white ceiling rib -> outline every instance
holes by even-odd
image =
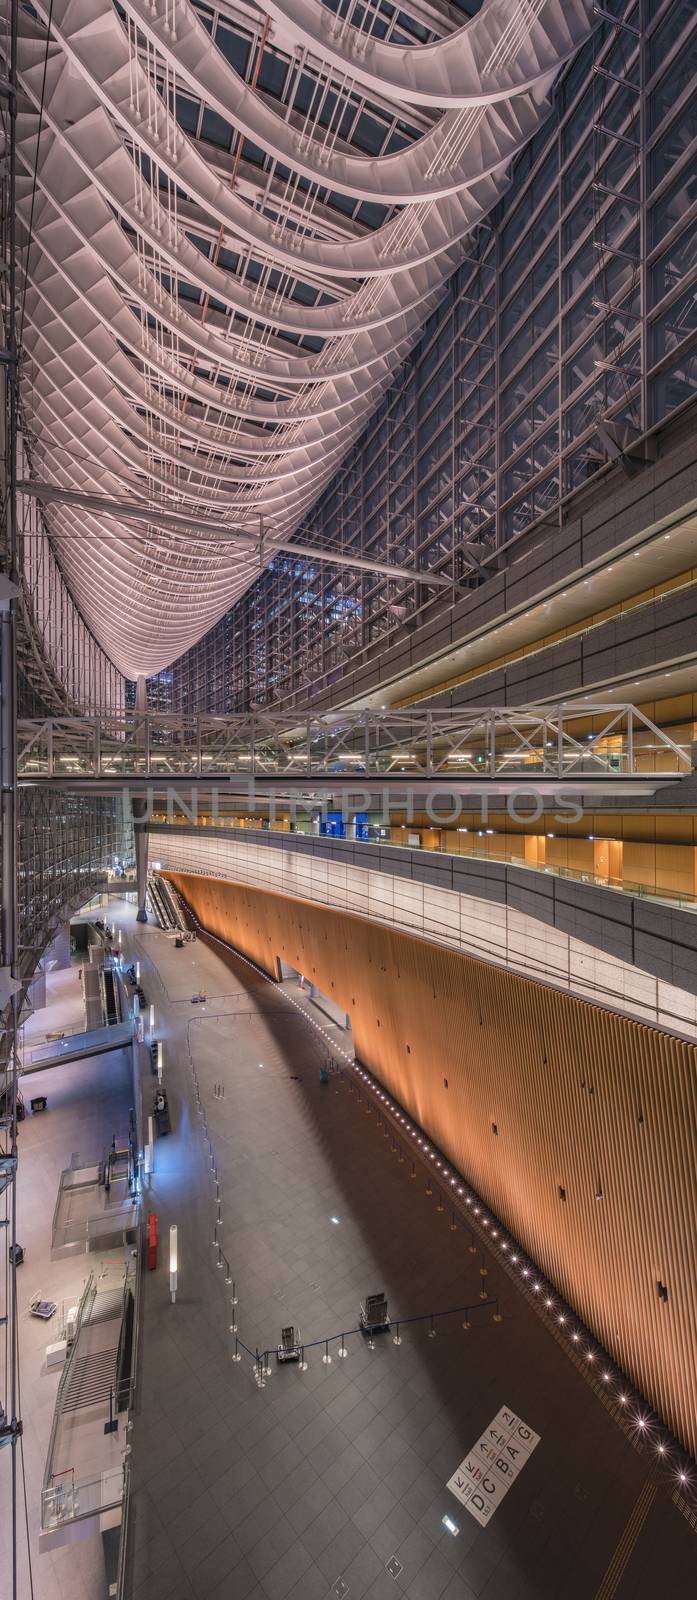
[[[461,259],[466,238],[500,195],[511,159],[544,117],[554,76],[594,26],[593,0],[490,0],[460,29],[421,4],[416,19],[432,33],[425,44],[406,44],[373,0],[353,1],[341,19],[317,0],[287,0],[257,8],[222,0],[219,12],[180,0],[88,0],[54,0],[47,46],[48,0],[37,0],[21,19],[18,208],[27,272],[23,373],[24,416],[34,471],[57,489],[113,499],[130,487],[159,510],[192,516],[190,534],[125,525],[65,501],[45,513],[63,571],[87,621],[118,667],[130,677],[157,672],[197,640],[253,581],[259,561],[242,547],[198,538],[194,524],[213,518],[256,533],[263,519],[266,558],[291,535],[361,431]],[[282,87],[273,94],[262,76],[265,50],[282,62]],[[237,31],[246,65],[237,72],[227,47]],[[229,148],[211,146],[212,126],[229,128]],[[372,154],[364,148],[367,125],[377,130]]]

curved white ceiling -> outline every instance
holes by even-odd
[[[176,0],[53,0],[50,42],[45,41],[50,0],[36,0],[20,17],[18,133],[20,238],[27,267],[23,357],[23,418],[36,476],[64,489],[114,498],[130,489],[156,507],[257,531],[263,517],[265,557],[296,528],[361,430],[463,256],[467,235],[498,200],[510,163],[545,115],[555,74],[593,27],[593,0],[490,0],[462,27],[442,0],[415,0],[401,9],[351,0],[286,0],[262,6],[218,0],[217,7]],[[67,503],[46,508],[47,521],[60,564],[86,620],[115,663],[129,677],[157,672],[195,642],[246,588],[258,571],[258,556],[246,548],[148,525],[135,529]],[[421,45],[404,34],[404,16],[416,19]]]

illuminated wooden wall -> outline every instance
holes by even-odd
[[[337,1001],[351,1017],[356,1052],[465,1175],[683,1440],[697,1455],[697,1048],[670,1035],[452,950],[327,907],[220,879],[170,872],[170,877],[205,927],[236,946],[275,977],[280,956]],[[667,1303],[657,1295],[658,1280],[668,1288]]]

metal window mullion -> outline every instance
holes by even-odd
[[[649,425],[648,366],[648,311],[649,307],[647,254],[648,234],[647,190],[647,154],[646,147],[647,125],[647,111],[646,90],[648,62],[648,49],[646,35],[646,0],[638,0],[640,33],[639,52],[639,197],[640,201],[639,222],[639,263],[640,365],[641,396],[640,401],[640,427],[643,432]]]
[[[502,228],[497,226],[494,233],[494,357],[493,365],[494,375],[494,481],[495,504],[494,509],[494,542],[496,550],[500,547],[502,534],[501,517],[503,456],[502,445],[501,382],[502,258]]]
[[[563,345],[563,322],[566,309],[564,302],[563,287],[563,277],[561,266],[563,232],[562,207],[563,181],[561,171],[562,137],[561,127],[558,121],[556,131],[556,139],[558,152],[557,167],[557,218],[556,222],[558,259],[557,278],[557,294],[558,300],[557,319],[558,323],[557,344],[557,456],[559,480],[558,495],[559,500],[558,513],[558,523],[561,530],[564,515],[563,504],[563,371],[565,356]],[[534,440],[534,422],[531,436]]]

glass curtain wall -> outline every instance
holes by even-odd
[[[19,949],[20,975],[28,981],[41,954],[59,924],[95,892],[106,887],[108,871],[113,868],[116,856],[121,862],[132,863],[134,850],[132,827],[119,797],[100,797],[46,793],[37,788],[22,791],[20,798],[18,887],[19,891]]]
[[[366,431],[297,533],[298,540],[469,579],[468,546],[481,561],[512,546],[541,519],[548,519],[552,542],[557,507],[607,460],[596,424],[608,419],[618,441],[628,441],[665,420],[697,393],[697,9],[692,0],[636,0],[611,6],[619,25],[603,23],[560,80],[551,117],[514,165],[509,192],[486,224],[468,239],[466,258]],[[413,586],[280,555],[220,623],[151,687],[154,703],[163,709],[236,711],[311,696],[313,685],[332,681],[356,652],[381,640],[421,604],[423,592]]]
[[[20,502],[19,546],[21,582],[18,651],[19,683],[19,711],[21,716],[101,711],[120,715],[125,705],[125,680],[90,632],[72,598],[47,535],[38,501],[24,497]]]
[[[119,713],[125,704],[125,682],[86,626],[68,590],[49,541],[37,503],[27,498],[20,502],[22,517],[19,533],[20,586],[17,635],[18,709],[19,717],[71,716],[84,712]],[[20,790],[18,816],[19,967],[22,978],[28,981],[42,952],[61,920],[104,884],[115,857],[130,862],[133,858],[133,829],[119,797],[46,793],[37,786]]]

